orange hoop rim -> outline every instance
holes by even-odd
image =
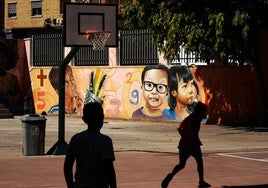
[[[86,35],[94,34],[103,33],[112,33],[110,31],[98,30],[88,30],[87,32],[86,30]]]

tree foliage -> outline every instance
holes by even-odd
[[[211,59],[218,59],[227,63],[229,59],[237,60],[242,63],[247,62],[254,63],[258,60],[259,52],[259,34],[261,29],[267,27],[268,23],[268,0],[178,0],[137,0],[135,5],[130,1],[121,4],[119,8],[122,13],[122,27],[125,29],[139,29],[150,28],[154,33],[154,40],[158,46],[160,51],[164,53],[166,58],[172,60],[178,58],[179,46],[183,45],[187,53],[195,53],[208,62]]]

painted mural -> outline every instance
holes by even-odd
[[[102,101],[105,111],[106,117],[119,118],[131,118],[133,111],[139,106],[143,104],[140,94],[141,93],[140,76],[142,69],[138,68],[123,69],[117,68],[86,68],[68,66],[65,77],[65,99],[66,113],[74,115],[81,115],[82,111],[81,106],[84,102],[85,96],[89,90],[92,95],[94,100],[96,99]],[[38,113],[44,112],[57,114],[58,108],[57,110],[58,101],[58,95],[57,80],[53,79],[54,75],[53,71],[58,68],[54,67],[53,68],[33,69],[31,73],[33,93],[35,104],[35,108]]]
[[[74,115],[81,115],[84,101],[90,92],[89,97],[102,103],[105,111],[106,118],[131,119],[166,121],[181,121],[191,113],[194,105],[197,101],[201,101],[209,106],[209,111],[208,116],[205,122],[222,124],[223,120],[227,122],[236,119],[240,121],[250,121],[257,118],[259,113],[259,109],[258,93],[250,88],[259,88],[258,83],[256,83],[256,71],[250,67],[238,68],[229,67],[225,68],[220,67],[174,66],[161,65],[150,65],[142,67],[94,67],[90,68],[70,66],[66,69],[65,92],[65,110],[67,114]],[[32,80],[32,87],[35,104],[35,109],[38,114],[43,112],[57,114],[58,96],[57,88],[53,82],[52,73],[56,68],[47,67],[45,68],[32,69],[30,73]],[[252,112],[250,108],[256,109]],[[236,73],[240,71],[240,75]]]
[[[183,66],[176,66],[168,67],[162,64],[157,65],[149,65],[144,67],[128,68],[86,68],[67,66],[65,77],[65,110],[66,114],[81,115],[83,104],[89,98],[96,100],[102,103],[104,107],[106,117],[127,119],[154,120],[160,121],[164,120],[181,121],[191,113],[194,105],[198,100],[202,100],[208,104],[206,97],[203,99],[199,97],[200,89],[192,73],[193,69]],[[45,112],[49,114],[58,114],[58,67],[51,67],[53,68],[33,69],[31,73],[33,93],[35,104],[35,108],[38,113]]]
[[[149,65],[144,67],[142,72],[140,78],[141,91],[135,90],[132,95],[133,96],[137,95],[137,96],[141,95],[143,100],[144,100],[144,105],[137,109],[132,113],[132,119],[141,119],[162,121],[163,120],[167,120],[168,117],[164,114],[164,110],[167,99],[167,97],[169,94],[169,79],[170,81],[168,67],[164,66],[166,65]]]
[[[191,113],[196,102],[201,101],[208,105],[208,115],[205,121],[209,123],[248,122],[258,121],[260,115],[261,103],[258,90],[255,88],[267,87],[267,85],[261,86],[257,81],[257,74],[255,68],[250,66],[246,67],[200,66],[168,66],[165,64],[142,66],[116,66],[112,62],[110,66],[104,67],[90,67],[74,66],[70,63],[66,68],[65,81],[65,113],[72,116],[81,116],[84,102],[90,100],[94,100],[103,104],[106,118],[133,119],[156,121],[181,121]],[[22,40],[12,40],[0,39],[0,103],[5,105],[14,115],[21,115],[27,113],[35,113],[40,114],[44,112],[50,115],[57,114],[59,110],[58,101],[58,94],[59,90],[58,85],[58,66],[52,67],[35,67],[31,66],[29,60],[30,56],[27,53],[27,44]],[[26,98],[32,100],[32,110],[27,109],[25,105]]]

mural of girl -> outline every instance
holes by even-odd
[[[181,122],[184,119],[192,112],[193,106],[197,101],[198,93],[198,87],[194,80],[194,78],[189,68],[185,66],[173,66],[169,68],[170,76],[170,83],[169,87],[170,91],[169,100],[168,102],[170,109],[164,109],[163,114],[170,120]]]

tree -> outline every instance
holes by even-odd
[[[125,29],[135,29],[148,28],[152,30],[154,34],[154,40],[158,46],[159,50],[164,53],[165,58],[171,60],[178,59],[179,47],[181,44],[185,49],[186,53],[192,53],[204,60],[209,64],[209,60],[217,60],[227,65],[236,61],[241,66],[246,63],[254,66],[257,72],[260,92],[262,101],[262,110],[261,119],[262,123],[267,121],[266,112],[267,106],[265,98],[266,97],[264,76],[261,68],[259,50],[260,33],[264,29],[268,29],[268,0],[174,0],[137,0],[133,5],[131,0],[121,4],[119,8],[122,14],[122,27]]]
[[[148,28],[153,30],[154,34],[154,39],[158,46],[160,51],[164,53],[166,58],[172,60],[178,58],[179,46],[183,45],[187,53],[195,53],[208,62],[211,59],[218,59],[227,64],[230,59],[237,61],[242,64],[246,62],[251,63],[257,61],[259,53],[258,38],[260,30],[268,25],[266,13],[268,10],[268,0],[231,0],[229,1],[219,0],[146,0],[148,1],[137,0],[135,5],[130,1],[121,4],[119,8],[122,13],[122,22],[123,28],[132,29]]]

